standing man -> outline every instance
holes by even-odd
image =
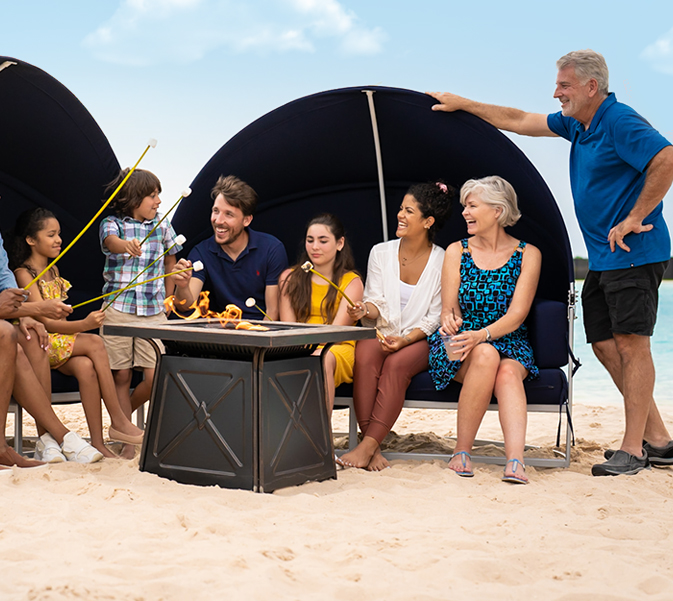
[[[286,251],[281,242],[273,236],[252,230],[249,226],[252,221],[257,204],[257,194],[248,184],[233,175],[225,177],[221,175],[210,194],[214,200],[211,214],[211,223],[214,233],[212,237],[196,245],[189,254],[187,261],[181,260],[175,265],[174,272],[191,266],[192,262],[201,261],[205,268],[198,272],[186,272],[174,276],[176,301],[183,307],[188,307],[198,298],[202,289],[210,291],[210,309],[220,313],[229,304],[234,304],[241,308],[245,319],[260,319],[263,315],[254,307],[247,307],[245,301],[252,296],[256,303],[273,321],[279,318],[278,293],[278,280],[280,275],[288,266]]]
[[[624,398],[626,425],[621,450],[605,452],[607,462],[594,465],[591,473],[596,476],[634,474],[653,465],[673,465],[673,442],[661,418],[653,397],[655,375],[650,346],[656,318],[659,286],[671,255],[669,234],[663,218],[663,198],[673,182],[673,146],[633,109],[618,102],[614,94],[608,92],[608,68],[602,55],[589,49],[569,53],[557,61],[558,74],[554,96],[561,102],[561,112],[548,115],[529,113],[516,109],[483,104],[448,93],[431,93],[439,102],[432,110],[446,111],[465,110],[501,129],[529,136],[561,136],[571,142],[570,177],[576,214],[589,254],[589,270],[582,292],[583,313],[586,336],[598,358],[608,371]]]

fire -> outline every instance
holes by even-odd
[[[227,305],[224,311],[219,313],[209,310],[209,291],[202,291],[197,299],[188,309],[193,311],[188,315],[182,315],[175,306],[184,306],[185,302],[181,303],[175,299],[174,295],[167,297],[164,302],[165,307],[168,314],[172,312],[181,319],[190,320],[201,318],[218,319],[222,327],[232,327],[235,329],[258,331],[268,331],[270,328],[260,325],[251,323],[247,321],[241,321],[242,311],[239,307],[233,304]]]

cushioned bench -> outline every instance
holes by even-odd
[[[526,456],[526,464],[542,467],[565,467],[569,466],[571,439],[571,405],[572,371],[563,369],[568,366],[569,348],[568,342],[572,327],[573,313],[566,304],[556,301],[536,299],[526,320],[537,365],[540,369],[540,378],[524,382],[529,412],[558,412],[560,421],[564,415],[566,420],[565,445],[558,458],[538,458]],[[416,374],[406,391],[404,408],[457,409],[461,385],[453,380],[445,390],[436,391],[428,371]],[[353,408],[352,385],[342,385],[336,391],[335,408],[349,408],[349,451],[356,447],[357,441],[357,422]],[[450,454],[411,453],[399,453],[385,452],[385,456],[390,459],[450,459]],[[506,458],[472,455],[475,462],[504,464]],[[497,399],[493,397],[488,410],[497,410]]]

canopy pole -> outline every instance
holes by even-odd
[[[9,67],[18,64],[15,62],[9,61],[5,61],[1,64],[0,65],[0,71],[1,71]]]
[[[387,219],[387,210],[385,194],[385,190],[382,161],[378,127],[373,97],[374,90],[362,90],[367,96],[372,126],[375,148],[378,176],[383,234],[383,241],[387,242],[389,238],[388,234]]]

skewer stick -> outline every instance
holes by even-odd
[[[307,261],[301,265],[301,269],[306,272],[311,272],[317,275],[340,292],[349,304],[354,307],[355,303],[349,298],[343,289],[338,286],[328,278],[318,272],[313,268],[313,264],[309,261]]]
[[[85,305],[118,293],[119,292],[123,292],[134,287],[168,277],[177,274],[192,270],[199,271],[203,269],[203,265],[200,261],[196,261],[192,267],[177,271],[172,272],[143,281],[132,284],[118,291],[113,291],[83,302],[72,307],[73,310]]]
[[[177,245],[182,245],[186,242],[186,238],[182,235],[176,236],[176,242],[172,245],[165,251],[160,256],[147,266],[134,277],[129,283],[129,285],[137,281],[140,276],[148,270],[156,263],[161,259],[171,250]],[[109,306],[113,304],[116,299],[122,294],[123,290],[120,290],[112,299],[102,310],[105,311]]]
[[[253,297],[249,297],[245,302],[246,306],[250,308],[254,306],[256,308],[270,321],[274,321],[274,320],[270,318],[270,316],[257,305],[255,300]]]
[[[169,210],[169,211],[165,213],[155,226],[146,236],[140,243],[140,246],[142,246],[152,234],[160,225],[163,221],[177,206],[182,200],[190,195],[192,191],[188,186],[185,190],[183,190],[180,197]]]
[[[157,142],[155,139],[151,139],[140,157],[111,195],[85,227],[79,233],[64,250],[35,277],[24,289],[27,290],[57,263],[88,229],[107,207],[124,185],[135,170],[137,166],[151,147],[156,147]]]

